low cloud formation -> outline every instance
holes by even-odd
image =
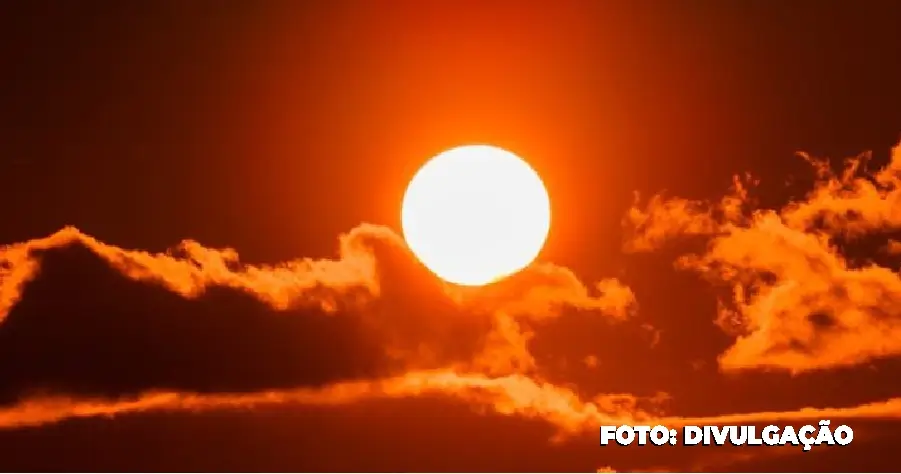
[[[892,251],[898,246],[883,237],[901,229],[901,144],[893,150],[889,164],[873,172],[866,172],[869,153],[846,160],[836,173],[828,161],[802,155],[816,174],[813,189],[803,198],[776,209],[756,209],[745,184],[752,181],[736,179],[732,192],[719,202],[706,203],[678,198],[653,197],[644,208],[633,207],[624,221],[630,236],[626,243],[627,251],[654,251],[677,236],[703,236],[709,241],[705,252],[681,256],[675,264],[681,269],[695,272],[714,284],[727,288],[728,296],[722,299],[716,323],[736,340],[718,359],[722,370],[773,369],[796,373],[854,365],[901,354],[901,277],[896,269],[870,260],[858,262],[844,254],[864,239],[883,236],[882,247]]]
[[[152,410],[195,410],[279,403],[345,403],[362,398],[412,396],[424,393],[443,393],[494,407],[499,412],[545,419],[566,432],[579,432],[599,418],[616,419],[642,415],[640,396],[603,393],[584,403],[574,391],[546,382],[530,347],[534,323],[546,324],[571,312],[590,313],[614,323],[634,317],[636,304],[632,291],[613,278],[587,286],[568,269],[540,262],[515,276],[483,288],[460,288],[441,283],[417,263],[399,237],[388,228],[365,224],[340,237],[338,259],[303,259],[272,266],[243,265],[233,249],[209,249],[189,240],[167,253],[154,254],[111,246],[70,227],[46,237],[0,249],[2,309],[0,331],[0,372],[7,383],[0,396],[11,404],[0,415],[0,425],[10,427],[48,423],[71,417],[98,416]],[[28,360],[27,369],[16,361]]]
[[[451,396],[495,409],[498,413],[545,420],[561,429],[561,434],[595,431],[598,423],[615,424],[653,418],[650,414],[638,408],[636,399],[628,395],[602,395],[589,402],[582,401],[571,390],[518,375],[499,377],[487,377],[481,374],[460,374],[450,371],[408,372],[401,376],[377,380],[334,383],[320,389],[301,389],[247,393],[227,393],[207,394],[180,392],[146,392],[137,396],[118,399],[59,397],[35,397],[0,411],[0,426],[5,428],[41,425],[69,418],[103,416],[151,411],[201,411],[222,409],[256,407],[277,404],[304,404],[325,405],[346,404],[365,399],[380,398],[399,398],[423,395],[442,395]]]
[[[197,297],[212,285],[243,290],[257,297],[276,309],[286,309],[309,303],[319,305],[325,309],[334,309],[338,298],[359,289],[376,297],[379,292],[371,246],[376,239],[392,240],[398,237],[386,228],[365,224],[340,237],[339,260],[319,260],[303,259],[287,262],[277,266],[259,266],[239,264],[237,251],[230,249],[210,249],[188,239],[167,254],[152,254],[144,251],[128,250],[105,244],[73,227],[67,227],[47,237],[0,248],[0,322],[4,319],[21,296],[25,284],[37,276],[40,270],[40,253],[45,250],[81,244],[129,278],[141,281],[156,282],[187,298]]]
[[[279,404],[340,405],[373,398],[400,398],[425,395],[442,395],[462,399],[480,407],[489,407],[498,413],[546,421],[559,429],[558,439],[574,434],[595,434],[600,425],[663,425],[674,427],[689,425],[723,425],[805,421],[821,419],[901,419],[901,397],[878,402],[839,408],[818,408],[808,407],[795,410],[726,414],[700,417],[666,416],[654,413],[654,399],[644,401],[651,410],[640,409],[641,401],[628,394],[596,396],[592,401],[581,400],[572,390],[546,383],[540,383],[526,376],[487,377],[481,374],[460,374],[448,371],[406,373],[399,377],[376,380],[335,383],[320,389],[302,389],[245,393],[225,393],[207,394],[180,392],[147,392],[137,396],[117,399],[62,397],[34,397],[0,410],[0,429],[42,425],[72,418],[110,416],[151,411],[200,411],[262,407]]]

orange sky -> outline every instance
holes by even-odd
[[[21,469],[140,470],[898,470],[889,447],[901,412],[897,383],[901,308],[899,179],[901,116],[900,38],[889,23],[894,13],[867,6],[847,12],[800,2],[796,8],[693,2],[682,9],[664,3],[564,2],[555,8],[501,2],[452,4],[338,2],[306,6],[277,1],[204,7],[174,2],[129,6],[97,2],[78,8],[55,2],[15,10],[3,56],[15,73],[1,81],[4,127],[0,127],[0,199],[4,204],[0,259],[0,456]],[[403,187],[425,159],[444,149],[471,141],[500,145],[528,159],[548,185],[554,219],[547,247],[535,265],[496,285],[464,291],[442,284],[412,259],[398,232]],[[852,447],[820,450],[664,449],[654,457],[635,449],[597,446],[599,424],[807,423],[825,418],[856,428]]]

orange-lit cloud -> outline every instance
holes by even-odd
[[[423,395],[444,395],[489,408],[502,415],[518,416],[545,421],[558,428],[560,436],[596,433],[599,425],[651,425],[662,424],[667,426],[751,424],[765,422],[790,422],[824,419],[901,419],[901,397],[877,402],[838,408],[822,408],[806,407],[795,410],[740,413],[693,417],[660,415],[657,409],[658,400],[637,398],[627,394],[603,395],[584,401],[570,389],[536,381],[526,376],[487,377],[481,374],[460,374],[449,371],[407,373],[403,376],[378,380],[335,383],[321,389],[304,389],[242,393],[207,394],[172,392],[148,392],[135,397],[116,399],[59,397],[30,398],[15,405],[0,409],[0,429],[48,424],[71,418],[102,417],[154,411],[185,411],[192,412],[260,407],[284,404],[340,405],[368,399],[409,397]]]
[[[197,297],[209,286],[223,286],[245,291],[279,310],[310,303],[332,311],[348,293],[361,292],[366,296],[378,297],[380,293],[378,247],[392,247],[395,252],[407,252],[399,236],[387,227],[364,224],[339,237],[339,259],[300,259],[276,265],[255,265],[240,263],[238,253],[232,249],[209,249],[192,240],[185,240],[170,252],[154,254],[145,251],[124,249],[103,243],[73,227],[67,227],[47,237],[0,248],[0,322],[18,300],[25,284],[39,273],[39,251],[81,243],[130,279],[158,283],[187,298]],[[469,289],[446,288],[448,295],[463,304],[538,318],[556,315],[562,307],[568,306],[602,312],[616,318],[625,318],[634,307],[635,299],[631,291],[614,279],[603,280],[594,286],[594,294],[568,269],[545,263],[538,263],[502,283],[487,288]]]
[[[895,240],[890,240],[887,245],[885,249],[887,253],[895,255],[901,255],[901,241]]]
[[[18,300],[26,283],[39,274],[40,251],[75,244],[82,244],[131,279],[159,283],[177,293],[189,298],[201,295],[208,286],[223,286],[246,291],[277,309],[286,309],[295,305],[312,303],[332,310],[341,296],[359,289],[376,296],[379,292],[371,246],[374,239],[392,239],[397,237],[386,228],[365,224],[340,237],[339,260],[300,259],[273,266],[260,266],[239,264],[237,252],[231,249],[210,249],[188,239],[167,254],[156,254],[135,250],[128,250],[105,244],[73,227],[67,227],[47,237],[0,248],[0,322]]]
[[[149,392],[133,398],[114,400],[95,398],[78,399],[65,397],[33,398],[16,405],[0,410],[0,428],[47,424],[70,418],[104,416],[152,411],[198,411],[262,406],[287,403],[324,405],[345,404],[371,398],[393,398],[432,394],[451,396],[494,409],[499,414],[516,415],[548,421],[560,429],[562,433],[577,433],[596,430],[599,422],[614,424],[640,419],[650,419],[651,415],[639,407],[643,403],[653,406],[654,400],[641,401],[629,395],[602,395],[591,401],[583,401],[569,389],[538,382],[526,376],[516,375],[489,377],[479,374],[459,374],[451,371],[411,372],[398,377],[377,380],[336,383],[321,389],[303,389],[236,394],[207,394],[170,392]]]
[[[20,298],[28,282],[39,277],[43,251],[80,244],[129,279],[160,285],[186,298],[196,298],[212,287],[225,287],[244,292],[277,310],[308,306],[334,313],[349,309],[368,314],[364,319],[389,356],[403,362],[410,372],[396,378],[340,383],[321,390],[269,391],[256,394],[210,395],[171,393],[150,393],[128,401],[81,401],[74,399],[31,400],[0,413],[0,426],[14,426],[45,423],[69,417],[91,416],[149,410],[197,409],[284,402],[339,403],[372,396],[408,396],[431,392],[456,394],[465,399],[485,402],[500,411],[548,419],[565,431],[580,430],[597,417],[623,417],[638,413],[637,399],[629,395],[601,395],[593,402],[583,402],[571,391],[543,382],[529,348],[531,321],[543,321],[561,316],[567,309],[592,312],[616,322],[635,314],[636,302],[632,291],[613,278],[587,286],[571,270],[540,262],[511,278],[485,288],[459,288],[441,283],[416,264],[397,234],[385,227],[365,224],[340,237],[337,260],[302,259],[271,266],[241,264],[234,249],[209,249],[188,240],[170,252],[157,254],[119,248],[102,242],[71,227],[41,239],[8,246],[0,250],[0,296],[0,318],[5,318]],[[470,357],[445,364],[443,371],[416,371],[423,367],[441,367],[441,341],[415,332],[415,317],[438,327],[442,319],[427,314],[448,307],[473,319],[485,332],[477,338],[481,345]]]
[[[739,185],[722,201],[706,204],[679,199],[652,198],[644,209],[632,208],[625,222],[632,235],[625,248],[635,251],[650,251],[678,235],[705,235],[710,239],[705,253],[682,256],[676,267],[698,273],[709,281],[727,286],[731,294],[721,302],[717,323],[736,338],[734,343],[718,360],[723,370],[770,368],[798,372],[859,364],[873,359],[901,354],[901,278],[896,269],[869,262],[857,265],[842,254],[843,247],[868,234],[896,231],[901,225],[901,146],[894,148],[890,164],[870,174],[863,171],[868,155],[847,160],[839,173],[832,172],[828,162],[804,156],[813,167],[817,178],[813,189],[805,198],[778,209],[753,209],[745,187]]]

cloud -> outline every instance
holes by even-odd
[[[201,411],[255,407],[278,404],[305,404],[326,405],[345,404],[371,398],[398,398],[423,395],[446,395],[493,408],[497,413],[546,420],[566,433],[582,433],[595,430],[598,422],[618,423],[651,416],[637,407],[642,402],[629,395],[603,395],[590,402],[581,401],[571,390],[518,375],[487,377],[481,374],[460,374],[450,371],[409,372],[401,376],[377,380],[342,382],[315,389],[309,388],[249,393],[222,393],[210,394],[175,392],[146,392],[133,397],[116,399],[61,397],[35,397],[0,410],[0,426],[5,428],[40,425],[70,418],[105,416],[152,411]]]
[[[614,278],[586,286],[570,269],[539,262],[515,276],[484,288],[461,288],[441,283],[416,262],[393,230],[365,223],[339,238],[338,259],[301,259],[271,266],[243,264],[233,249],[210,249],[190,240],[163,254],[113,247],[70,226],[48,237],[0,248],[2,308],[0,330],[0,374],[6,382],[0,397],[9,403],[0,425],[13,426],[47,423],[66,418],[157,410],[189,410],[275,403],[336,403],[340,400],[437,392],[490,404],[500,411],[545,419],[569,432],[599,416],[618,417],[640,410],[641,399],[630,395],[604,394],[583,403],[573,391],[546,382],[529,346],[536,324],[549,324],[571,312],[591,314],[614,323],[634,317],[637,305],[632,291]]]
[[[624,245],[626,252],[644,252],[658,249],[667,241],[680,236],[706,236],[721,232],[730,225],[745,220],[744,210],[749,201],[748,186],[758,184],[749,176],[741,177],[735,176],[729,193],[718,202],[713,205],[700,200],[693,200],[676,197],[668,197],[662,193],[651,197],[642,209],[640,196],[636,193],[634,203],[623,218],[624,227],[627,234]]]
[[[547,383],[540,383],[526,376],[487,377],[481,374],[459,374],[448,370],[404,374],[398,377],[377,380],[334,383],[325,387],[248,393],[221,393],[149,392],[130,397],[117,399],[62,397],[34,397],[0,409],[0,429],[42,425],[72,418],[113,416],[154,411],[183,411],[192,412],[249,408],[286,404],[337,405],[377,398],[400,398],[425,395],[441,395],[461,399],[479,406],[487,407],[502,415],[518,416],[545,421],[558,428],[560,436],[595,433],[600,425],[663,425],[674,427],[689,425],[723,425],[792,422],[825,419],[901,419],[901,398],[846,407],[830,408],[809,407],[793,410],[749,412],[708,416],[665,416],[658,413],[656,407],[659,400],[648,399],[642,400],[628,394],[599,396],[589,401],[581,400],[572,390]]]
[[[846,160],[840,172],[832,172],[828,162],[803,155],[813,168],[816,178],[813,189],[804,198],[777,209],[755,209],[742,180],[736,179],[734,189],[721,201],[709,203],[657,196],[651,199],[644,208],[634,207],[624,222],[630,233],[625,249],[632,251],[653,251],[677,236],[704,236],[709,240],[706,252],[681,256],[675,264],[681,269],[696,272],[712,283],[727,287],[730,295],[722,299],[716,323],[736,340],[718,359],[722,370],[771,369],[800,372],[855,365],[901,353],[901,279],[896,269],[869,261],[857,264],[842,253],[864,237],[898,231],[901,221],[901,144],[893,150],[891,162],[871,174],[864,171],[869,154]]]
[[[170,252],[157,254],[136,250],[128,250],[105,244],[73,227],[67,227],[47,237],[10,245],[0,249],[0,322],[5,317],[19,299],[26,283],[37,276],[40,270],[39,252],[76,244],[84,246],[129,278],[140,281],[156,282],[187,298],[197,297],[211,286],[222,286],[246,291],[277,309],[286,309],[312,301],[326,309],[333,309],[338,297],[356,290],[363,290],[376,297],[379,292],[371,246],[377,239],[390,240],[398,237],[385,227],[364,224],[339,238],[339,260],[300,259],[273,266],[240,265],[237,252],[232,249],[209,249],[192,240],[184,241]]]
[[[890,240],[885,249],[887,253],[894,255],[901,255],[901,241],[895,240]]]
[[[254,265],[241,263],[235,249],[208,249],[195,241],[186,240],[169,252],[155,254],[138,250],[129,250],[105,244],[73,227],[67,227],[47,237],[0,248],[0,322],[17,302],[25,285],[39,273],[39,252],[80,243],[127,277],[134,280],[158,283],[187,298],[196,298],[212,285],[245,291],[276,309],[282,310],[309,304],[334,312],[339,300],[356,291],[365,291],[365,296],[380,297],[379,261],[376,253],[386,248],[395,253],[407,251],[399,236],[387,227],[370,224],[362,224],[339,238],[338,260],[305,258],[274,265]],[[536,263],[515,276],[494,285],[482,288],[457,288],[445,285],[444,291],[459,303],[508,313],[538,318],[558,315],[561,308],[566,306],[600,311],[618,318],[625,318],[633,308],[635,300],[630,290],[613,278],[595,284],[595,295],[569,270],[552,264]]]

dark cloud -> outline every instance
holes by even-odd
[[[317,386],[338,380],[375,376],[385,371],[385,354],[371,337],[365,337],[359,318],[339,317],[316,308],[298,308],[277,312],[250,294],[215,285],[195,299],[187,299],[159,285],[147,285],[126,278],[84,246],[75,244],[39,252],[41,275],[25,287],[20,300],[0,327],[0,378],[4,379],[3,394],[5,400],[36,390],[52,393],[117,396],[155,389],[213,392],[249,391],[300,386]]]
[[[0,330],[0,371],[6,382],[2,393],[7,402],[22,400],[1,413],[5,426],[42,424],[67,418],[156,410],[198,410],[283,403],[345,404],[359,399],[444,393],[529,417],[543,418],[568,431],[581,431],[596,417],[619,417],[641,412],[637,398],[627,394],[599,395],[594,402],[583,402],[573,391],[546,382],[529,346],[535,328],[573,312],[621,322],[634,314],[634,295],[615,280],[603,280],[589,289],[569,270],[548,264],[537,264],[518,275],[488,287],[473,289],[443,285],[414,260],[396,235],[386,228],[364,224],[340,238],[338,260],[299,260],[268,267],[241,264],[234,250],[204,248],[191,240],[162,255],[109,246],[70,227],[46,238],[9,246],[0,255],[7,270],[1,285],[8,310]]]

